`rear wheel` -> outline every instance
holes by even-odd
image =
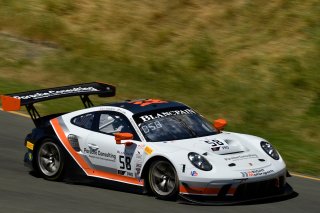
[[[173,166],[170,162],[162,160],[158,161],[156,161],[151,164],[149,171],[148,180],[151,191],[153,192],[155,196],[161,199],[168,200],[174,200],[177,198],[179,187],[179,182],[177,174]]]
[[[42,143],[41,143],[36,152],[36,164],[38,172],[46,179],[51,180],[61,180],[63,177],[65,159],[63,151],[59,145],[53,141],[51,140],[46,140]]]

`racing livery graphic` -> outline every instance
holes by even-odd
[[[109,84],[94,82],[4,95],[1,96],[2,108],[6,111],[16,111],[25,105],[35,125],[31,133],[27,135],[24,143],[27,150],[24,160],[26,165],[30,167],[44,178],[50,180],[62,180],[68,175],[76,175],[80,173],[85,177],[99,178],[116,183],[129,184],[136,187],[161,199],[174,200],[180,197],[191,202],[206,203],[235,203],[244,201],[289,195],[294,190],[286,183],[286,178],[289,174],[286,169],[286,165],[277,150],[265,139],[249,135],[224,131],[227,122],[223,119],[215,120],[212,124],[190,107],[178,102],[154,99],[148,99],[110,103],[95,107],[88,96],[110,97],[115,96],[116,88]],[[86,108],[77,111],[40,116],[34,104],[39,102],[78,95]]]

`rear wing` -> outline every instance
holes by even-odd
[[[34,103],[55,99],[74,96],[79,96],[85,107],[86,108],[94,106],[90,99],[89,100],[89,95],[97,95],[100,97],[110,97],[115,96],[116,88],[113,86],[108,84],[96,82],[90,82],[92,83],[87,83],[72,85],[43,89],[24,92],[1,95],[2,107],[4,111],[16,111],[20,110],[21,106],[25,106],[28,112],[35,123],[36,119],[40,118],[38,111],[34,107]]]

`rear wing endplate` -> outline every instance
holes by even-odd
[[[92,83],[87,83],[72,85],[50,88],[17,93],[1,95],[2,107],[4,111],[15,111],[20,110],[21,106],[26,106],[27,109],[32,119],[35,120],[40,117],[39,113],[37,111],[32,104],[39,102],[55,99],[74,96],[80,96],[83,103],[86,108],[93,106],[93,104],[89,98],[89,95],[97,95],[100,97],[110,97],[115,96],[116,89],[114,86],[104,83],[94,82],[90,82]]]

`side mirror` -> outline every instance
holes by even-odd
[[[227,124],[227,121],[224,119],[216,119],[218,120],[214,120],[214,124],[213,125],[216,129],[220,131],[224,129],[224,128]]]
[[[129,145],[129,143],[130,143],[131,146],[132,142],[128,142],[124,143],[121,143],[121,140],[132,140],[133,138],[133,134],[129,133],[125,133],[119,132],[121,133],[116,133],[114,134],[116,142],[116,144],[124,144]]]

